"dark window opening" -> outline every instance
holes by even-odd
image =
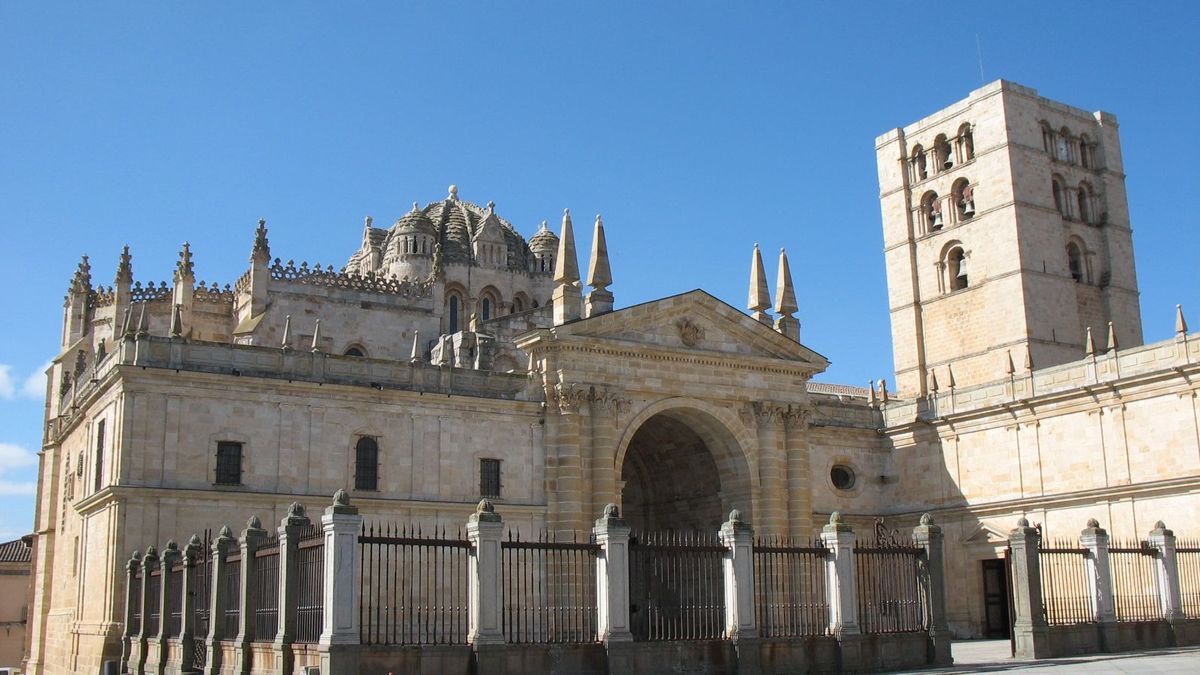
[[[242,443],[238,442],[220,441],[217,445],[217,457],[215,477],[215,483],[222,485],[240,485],[242,481]]]
[[[492,302],[490,298],[483,298],[481,303],[482,307],[481,316],[482,314],[482,320],[486,321],[491,318],[492,310]]]
[[[459,300],[457,296],[452,295],[449,300],[449,310],[448,333],[452,334],[459,331]]]
[[[954,248],[948,257],[948,266],[950,286],[950,291],[955,291],[967,288],[969,284],[967,270],[967,263],[964,251],[960,248]]]
[[[1072,242],[1067,249],[1070,276],[1077,282],[1084,282],[1084,277],[1082,259],[1079,247]]]
[[[354,357],[358,357],[360,358],[365,357],[365,353],[361,348],[356,346],[352,346],[345,351],[343,355]]]
[[[485,497],[499,497],[501,492],[500,473],[501,460],[495,459],[480,459],[480,496]]]
[[[855,475],[852,469],[848,467],[840,465],[835,465],[830,472],[830,479],[835,488],[842,490],[849,490],[855,485]]]
[[[373,491],[378,489],[378,445],[374,438],[362,437],[357,442],[355,452],[355,489]]]
[[[106,424],[105,420],[100,420],[97,424],[95,454],[94,491],[100,490],[103,485],[104,451],[105,451],[105,428]]]

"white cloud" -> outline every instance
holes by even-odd
[[[25,482],[17,482],[0,480],[0,496],[31,496],[36,494],[36,483],[31,481]]]
[[[24,472],[22,471],[38,466],[38,457],[34,453],[19,445],[0,442],[0,496],[31,495],[36,494],[36,482],[25,480],[8,480],[5,474],[11,471]]]
[[[21,394],[25,397],[37,400],[43,399],[46,395],[46,371],[51,366],[51,362],[46,362],[26,378],[23,383],[21,389]]]
[[[24,378],[14,378],[12,365],[0,364],[0,400],[12,400],[18,397],[37,400],[44,398],[46,380],[45,371],[51,364],[46,363]]]
[[[0,398],[6,399],[12,399],[15,392],[15,387],[11,372],[11,366],[4,364],[0,364]]]

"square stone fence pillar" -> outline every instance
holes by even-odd
[[[720,528],[719,539],[726,550],[723,556],[723,571],[725,602],[725,637],[734,640],[758,637],[755,609],[753,545],[753,529],[742,520],[740,511],[735,509],[730,512],[728,519]]]
[[[324,543],[323,626],[318,645],[320,656],[320,674],[325,675],[356,675],[358,671],[355,648],[360,644],[359,624],[359,598],[360,568],[358,538],[361,532],[363,520],[356,507],[351,506],[348,494],[343,490],[338,490],[321,518]]]
[[[595,521],[593,533],[601,549],[597,558],[597,589],[598,635],[600,640],[607,645],[616,642],[632,642],[633,638],[630,628],[629,547],[631,528],[624,519],[620,518],[618,507],[610,503],[605,507],[603,516]]]
[[[122,643],[122,655],[120,663],[123,672],[128,671],[133,650],[136,646],[140,654],[141,649],[139,643],[141,639],[141,609],[143,588],[141,580],[136,577],[141,565],[139,552],[135,549],[126,565],[127,580],[126,595],[126,605],[124,619],[124,637]],[[135,616],[138,623],[134,626]]]
[[[153,546],[148,546],[142,559],[141,566],[142,579],[140,599],[141,605],[141,617],[140,628],[136,646],[129,664],[131,672],[138,674],[144,673],[148,650],[148,640],[150,633],[148,626],[148,619],[155,608],[155,603],[148,592],[151,582],[152,572],[158,568],[159,562],[157,549]]]
[[[859,635],[858,610],[855,583],[855,568],[853,553],[856,538],[850,526],[844,523],[840,511],[831,513],[829,523],[822,528],[821,540],[828,553],[826,560],[826,582],[830,615],[830,632],[838,637]]]
[[[278,619],[278,626],[273,645],[277,661],[283,673],[292,673],[294,656],[291,646],[294,641],[297,627],[299,590],[299,541],[303,531],[311,525],[310,519],[306,516],[304,507],[298,502],[292,502],[285,517],[281,521],[277,531],[279,540]]]
[[[501,582],[501,548],[503,523],[490,501],[484,498],[479,503],[475,512],[468,519],[467,534],[472,546],[469,562],[469,585],[468,598],[469,612],[467,641],[476,647],[504,644],[504,637],[501,622],[502,587]]]
[[[212,559],[210,571],[209,624],[208,629],[204,675],[218,675],[221,671],[222,650],[220,642],[232,637],[225,634],[225,616],[229,601],[227,590],[230,581],[229,576],[231,572],[225,559],[238,543],[227,524],[220,528],[217,536],[211,541],[210,552]]]
[[[1173,531],[1167,528],[1161,520],[1156,522],[1148,537],[1148,544],[1157,550],[1155,561],[1155,569],[1159,594],[1159,603],[1163,618],[1173,625],[1184,621],[1185,617],[1182,608],[1182,596],[1176,548],[1176,539]]]
[[[180,604],[181,614],[179,635],[176,639],[180,656],[180,671],[185,673],[194,671],[195,642],[198,638],[202,643],[205,636],[195,636],[196,590],[196,564],[202,564],[204,546],[198,535],[193,534],[184,549],[182,557],[183,563]]]
[[[235,640],[234,653],[236,662],[232,672],[247,675],[252,668],[251,643],[254,639],[254,622],[256,607],[253,594],[250,590],[255,581],[256,553],[268,535],[266,530],[262,528],[261,521],[257,515],[253,515],[248,520],[239,542],[241,558],[240,571],[241,578],[239,600],[239,630]]]
[[[941,528],[935,524],[930,514],[926,513],[921,516],[918,526],[913,531],[913,543],[923,551],[919,564],[919,587],[922,592],[922,609],[930,643],[930,665],[941,666],[950,665],[953,661],[951,653],[951,636],[946,619],[944,555],[944,536]]]
[[[1089,592],[1090,613],[1094,621],[1102,624],[1115,623],[1116,619],[1109,549],[1109,537],[1106,531],[1101,527],[1095,518],[1088,520],[1086,528],[1081,531],[1079,540],[1082,547],[1088,550],[1088,554],[1085,558],[1085,566]]]
[[[170,615],[173,602],[171,596],[172,579],[175,574],[174,567],[181,557],[181,552],[175,540],[168,540],[163,550],[159,567],[160,571],[158,595],[157,599],[159,620],[156,635],[150,637],[155,639],[149,646],[146,662],[147,669],[159,675],[164,674],[168,655],[168,643],[172,636],[170,628]]]
[[[1023,516],[1009,535],[1009,554],[1013,586],[1012,590],[1014,621],[1013,628],[1014,656],[1023,659],[1043,658],[1050,655],[1049,631],[1043,607],[1039,558],[1040,532],[1030,524]]]

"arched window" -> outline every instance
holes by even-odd
[[[965,162],[974,159],[974,155],[973,132],[969,123],[964,123],[959,130],[958,140],[961,160]]]
[[[460,300],[458,296],[453,294],[449,296],[448,321],[448,333],[454,333],[459,332],[460,314]]]
[[[357,345],[352,345],[345,350],[344,353],[345,356],[357,357],[361,358],[366,356],[366,352],[361,346]]]
[[[1044,151],[1048,154],[1052,156],[1054,155],[1055,145],[1055,132],[1050,128],[1049,124],[1043,121],[1041,124],[1043,144]]]
[[[1052,190],[1055,207],[1062,216],[1066,217],[1067,215],[1066,204],[1061,180],[1056,176],[1052,178]]]
[[[911,180],[915,182],[926,179],[927,177],[926,156],[924,148],[918,144],[913,148],[910,160],[910,164],[912,173]]]
[[[524,311],[524,303],[521,297],[518,296],[513,298],[513,313]]]
[[[481,301],[481,319],[486,321],[492,318],[492,300],[485,296]]]
[[[934,148],[936,167],[938,171],[943,171],[951,168],[954,163],[950,145],[945,135],[941,134],[935,139]]]
[[[1069,242],[1067,248],[1068,267],[1070,275],[1076,282],[1085,283],[1085,270],[1082,252],[1079,246],[1074,242]]]
[[[938,197],[937,193],[933,191],[928,191],[923,196],[921,202],[921,214],[922,224],[926,232],[932,232],[940,230],[944,225],[941,202]]]
[[[1085,182],[1080,184],[1077,194],[1078,215],[1080,220],[1086,223],[1090,223],[1092,219],[1091,198],[1091,193],[1090,186]]]
[[[1071,143],[1069,130],[1064,126],[1058,134],[1056,138],[1055,155],[1060,161],[1071,162],[1071,151],[1070,147]]]
[[[967,288],[969,284],[967,261],[964,250],[960,247],[954,247],[949,251],[946,261],[946,266],[950,291],[955,291]]]
[[[1092,146],[1090,138],[1085,134],[1081,134],[1079,141],[1079,154],[1081,166],[1085,168],[1092,168],[1094,161],[1092,150]]]
[[[961,178],[954,183],[952,193],[957,217],[960,222],[972,218],[975,214],[975,204],[973,196],[973,190],[967,178]]]
[[[376,440],[370,437],[361,437],[357,442],[355,448],[355,490],[369,490],[373,491],[378,489],[378,446]]]

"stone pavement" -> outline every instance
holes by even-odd
[[[955,664],[948,668],[910,672],[937,673],[971,673],[997,671],[1054,671],[1055,675],[1066,673],[1087,673],[1091,675],[1105,675],[1121,673],[1188,675],[1200,673],[1200,647],[1174,648],[1110,654],[1101,654],[1032,661],[1011,659],[1008,640],[972,640],[954,642],[952,648]]]

